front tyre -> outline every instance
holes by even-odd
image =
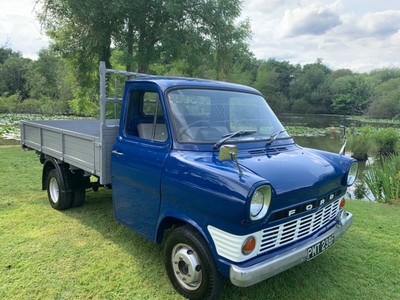
[[[64,210],[70,208],[72,202],[73,192],[67,192],[60,174],[54,169],[51,169],[47,177],[47,188],[48,198],[51,206],[55,209],[60,210]]]
[[[223,279],[218,271],[213,258],[207,245],[202,236],[189,225],[185,225],[174,230],[167,239],[165,246],[165,265],[168,276],[172,284],[177,291],[185,297],[191,299],[215,299],[222,287]]]

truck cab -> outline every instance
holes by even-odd
[[[221,284],[220,275],[229,278],[234,285],[248,286],[270,277],[300,262],[311,259],[330,247],[351,224],[353,216],[343,210],[344,196],[348,185],[353,184],[357,171],[357,162],[341,155],[300,147],[285,130],[260,93],[252,88],[226,83],[195,79],[151,77],[126,82],[119,132],[112,152],[111,167],[115,215],[117,220],[155,242],[162,242],[166,228],[174,228],[166,239],[165,262],[168,275],[175,288],[186,297],[203,299],[216,294]]]

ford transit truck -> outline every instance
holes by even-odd
[[[356,161],[343,155],[302,147],[288,134],[259,91],[242,85],[199,79],[155,76],[107,69],[104,63],[100,63],[100,118],[96,120],[57,120],[25,121],[21,122],[21,147],[37,151],[43,168],[41,185],[54,209],[63,210],[83,205],[87,188],[111,187],[114,214],[117,221],[156,243],[163,242],[166,272],[174,288],[185,297],[192,299],[216,299],[226,277],[236,286],[247,287],[316,257],[336,243],[352,224],[352,214],[344,209],[346,189],[356,181],[358,166]],[[107,95],[108,77],[126,75],[123,96],[119,98]],[[106,107],[110,105],[120,105],[120,114],[110,119]]]

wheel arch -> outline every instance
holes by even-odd
[[[181,226],[188,225],[198,232],[202,237],[210,246],[214,244],[207,234],[198,223],[193,220],[181,215],[168,215],[163,217],[158,226],[156,235],[155,239],[156,243],[160,243],[163,241],[166,231],[170,229],[176,228]]]
[[[63,184],[67,189],[67,191],[71,189],[70,183],[68,179],[69,178],[68,171],[69,165],[59,161],[56,159],[52,157],[46,157],[46,158],[43,163],[42,180],[42,190],[47,190],[47,183],[48,177],[50,170],[56,170],[56,172],[60,174],[60,181],[61,179]]]

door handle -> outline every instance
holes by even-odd
[[[116,150],[114,150],[113,149],[112,154],[114,154],[118,156],[122,156],[125,154]]]

